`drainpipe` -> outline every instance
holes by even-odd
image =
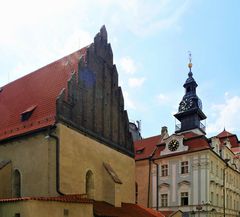
[[[149,209],[150,205],[149,203],[151,202],[149,202],[150,200],[150,189],[151,175],[151,161],[149,157],[149,169],[148,184],[148,199],[147,206]]]
[[[159,165],[158,164],[154,162],[154,159],[153,162],[156,166],[157,167],[156,170],[156,209],[159,210],[159,195],[158,191],[159,181]]]
[[[60,171],[59,160],[60,150],[60,146],[59,137],[55,135],[54,136],[51,132],[51,129],[49,128],[48,132],[48,136],[52,138],[56,141],[56,190],[58,194],[62,196],[65,195],[65,194],[61,192],[60,187]]]

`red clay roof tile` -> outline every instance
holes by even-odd
[[[170,215],[174,213],[174,211],[161,211],[161,212],[165,217],[169,217]]]
[[[104,217],[164,217],[164,216],[157,212],[155,212],[153,211],[138,205],[137,204],[123,203],[121,207],[115,207],[105,202],[99,202],[95,201],[94,204],[94,214],[99,217],[101,216]]]
[[[135,141],[134,146],[135,144],[135,160],[141,160],[152,157],[152,159],[157,159],[163,157],[165,157],[171,155],[162,156],[161,157],[161,153],[165,148],[165,143],[161,143],[161,137],[162,136],[159,135],[141,140]],[[203,136],[199,136],[199,135],[192,132],[187,132],[189,133],[183,133],[184,139],[184,145],[189,147],[188,151],[186,151],[183,153],[190,152],[191,152],[199,150],[209,149],[211,147],[210,146],[207,140],[208,139]],[[183,154],[178,152],[179,153],[172,153],[171,156],[175,155]],[[142,152],[138,152],[139,150],[143,150]]]
[[[80,56],[85,56],[87,48],[85,47],[80,50],[75,52],[56,61],[31,73],[2,87],[2,91],[0,93],[0,140],[4,139],[48,126],[49,126],[55,123],[56,109],[56,99],[62,89],[67,87],[67,82],[73,71],[78,72],[78,63]],[[23,122],[21,120],[21,115],[24,111],[28,111],[33,105],[37,105],[37,106],[29,119]]]
[[[224,129],[224,130],[216,136],[219,138],[227,137],[230,136],[234,135]]]
[[[0,203],[12,202],[23,201],[33,200],[44,201],[52,201],[61,202],[78,203],[93,203],[93,200],[85,198],[86,197],[82,195],[78,195],[74,194],[76,195],[67,195],[55,197],[26,197],[14,198],[4,199],[0,199]]]
[[[148,158],[152,156],[158,144],[160,144],[161,140],[161,135],[157,135],[157,136],[150,137],[145,139],[135,141],[134,143],[135,149],[135,160],[139,160]],[[142,150],[141,154],[136,152],[140,150]]]

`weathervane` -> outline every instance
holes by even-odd
[[[188,66],[190,70],[191,73],[192,64],[191,60],[192,62],[192,56],[191,51],[188,51],[189,55],[189,62]]]

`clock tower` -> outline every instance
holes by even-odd
[[[196,92],[197,84],[193,77],[193,74],[191,70],[192,66],[191,59],[191,53],[189,59],[190,61],[188,65],[189,69],[188,77],[186,81],[183,86],[185,89],[185,94],[182,99],[179,105],[178,111],[179,112],[174,115],[180,122],[180,124],[176,125],[176,129],[175,131],[176,133],[193,130],[200,130],[201,133],[206,134],[205,131],[205,127],[201,122],[201,121],[206,119],[207,118],[203,112],[202,109],[202,103],[200,99],[197,95]]]

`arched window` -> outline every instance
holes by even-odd
[[[91,170],[89,170],[86,174],[86,193],[88,198],[90,199],[94,199],[94,179],[93,174]]]
[[[21,197],[21,175],[19,170],[17,169],[15,169],[13,175],[13,197]]]

